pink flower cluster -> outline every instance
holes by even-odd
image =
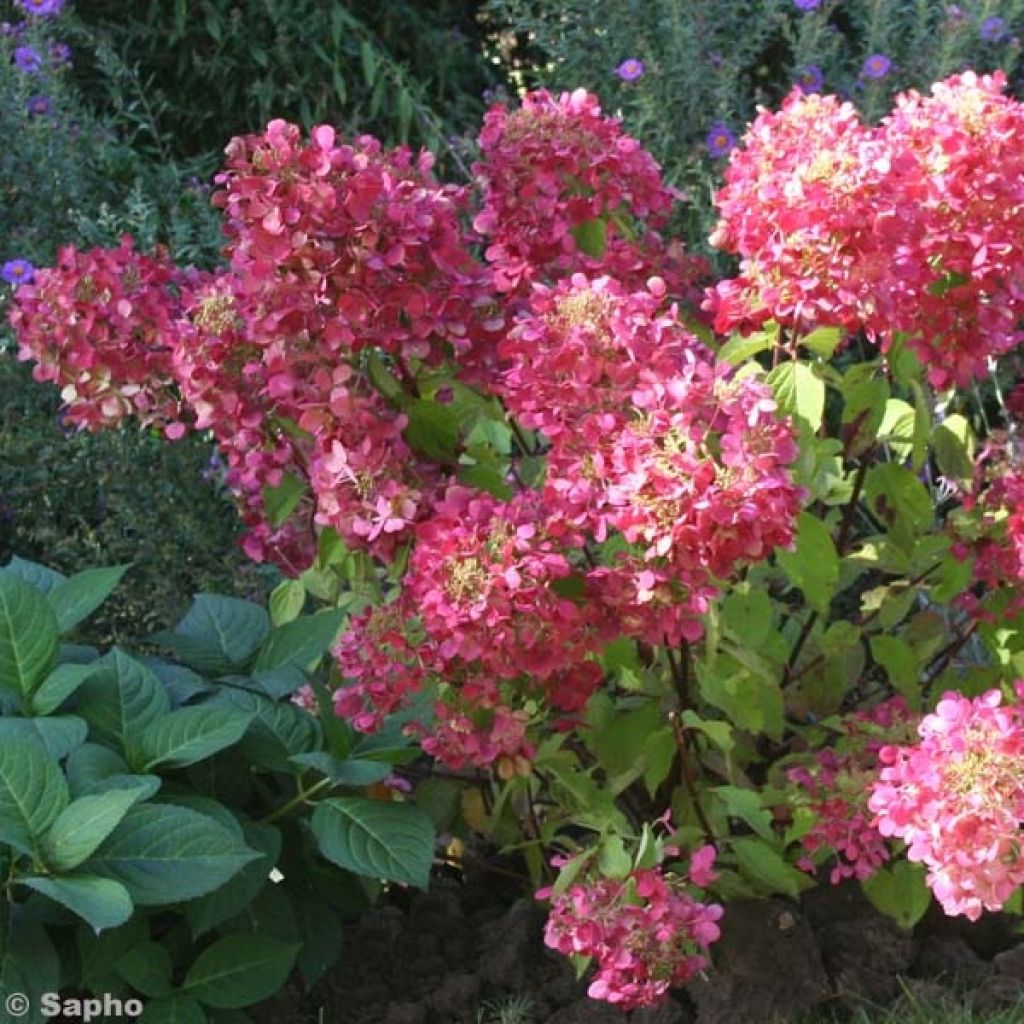
[[[628,288],[638,287],[655,272],[668,281],[673,294],[694,298],[693,281],[708,274],[705,261],[685,254],[678,243],[667,243],[660,234],[678,194],[663,184],[657,163],[639,142],[625,134],[615,119],[602,115],[598,99],[582,89],[556,97],[545,91],[529,92],[515,112],[497,104],[486,114],[479,140],[481,159],[473,168],[482,192],[482,205],[473,225],[490,242],[484,255],[492,267],[495,286],[501,292],[525,291],[530,282],[556,280],[576,270],[594,276],[611,275]],[[576,233],[601,221],[601,255],[589,255],[582,249]]]
[[[933,713],[924,717],[919,726],[920,742],[914,745],[884,747],[879,754],[881,768],[868,803],[880,835],[902,839],[907,845],[907,857],[928,867],[927,882],[947,914],[977,919],[985,909],[998,911],[1024,880],[1022,829],[1024,825],[1024,780],[1020,768],[1024,754],[1024,684],[1017,683],[1017,702],[1004,705],[1001,691],[993,690],[973,699],[954,692],[945,693]]]
[[[676,306],[664,307],[665,283],[653,277],[644,291],[628,292],[614,280],[577,274],[553,287],[537,287],[520,319],[498,349],[505,369],[497,388],[511,411],[527,426],[542,431],[551,442],[543,494],[565,536],[591,538],[600,543],[616,530],[636,549],[609,572],[606,567],[589,572],[590,595],[627,626],[638,618],[639,634],[655,643],[700,635],[699,619],[715,591],[712,578],[729,578],[740,566],[764,558],[777,546],[788,546],[801,499],[788,470],[798,453],[790,430],[778,417],[770,391],[750,377],[737,378],[680,325]]]
[[[812,875],[817,873],[814,857],[821,851],[831,851],[836,858],[829,877],[834,886],[849,878],[866,879],[891,857],[886,839],[878,830],[868,806],[869,787],[878,778],[879,756],[883,746],[910,738],[915,720],[903,698],[894,697],[869,710],[848,715],[843,721],[843,732],[835,748],[826,748],[817,752],[811,764],[789,769],[788,778],[805,792],[802,801],[814,814],[814,823],[800,841],[806,855],[797,864]]]
[[[684,879],[667,875],[661,867],[634,870],[624,879],[605,878],[575,883],[553,900],[545,932],[545,944],[567,956],[594,957],[598,970],[588,989],[588,995],[627,1010],[661,1003],[670,987],[683,985],[708,964],[704,951],[720,936],[721,905],[701,903],[686,891]],[[716,876],[712,870],[715,848],[708,846],[694,853],[688,877],[693,886],[706,887]],[[549,898],[552,890],[540,890],[537,898]]]
[[[964,385],[987,371],[987,359],[1015,347],[1023,336],[1016,326],[1024,313],[1024,247],[1015,226],[1024,195],[1024,156],[1016,142],[1024,128],[1024,104],[1002,94],[1007,80],[1001,72],[981,77],[966,71],[934,86],[929,97],[910,92],[897,98],[895,109],[876,129],[862,124],[851,104],[794,90],[777,114],[763,110],[732,157],[718,203],[722,217],[712,241],[742,258],[740,275],[710,290],[707,303],[718,330],[750,329],[772,319],[800,333],[824,324],[864,330],[887,351],[900,336],[921,359],[934,386]]]
[[[93,430],[118,426],[127,416],[136,416],[142,424],[162,427],[171,439],[185,434],[184,413],[173,386],[172,361],[173,324],[178,314],[177,290],[185,279],[161,250],[149,256],[136,252],[127,236],[116,249],[80,251],[71,245],[60,250],[56,267],[37,271],[32,283],[19,286],[10,318],[19,344],[18,358],[35,362],[33,373],[36,380],[60,386],[68,424]]]

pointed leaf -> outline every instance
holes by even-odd
[[[175,710],[151,723],[139,734],[136,743],[140,765],[143,771],[149,771],[158,765],[175,768],[191,765],[233,745],[243,736],[254,716],[231,708],[198,705]]]
[[[102,878],[85,875],[69,875],[58,877],[42,877],[32,876],[19,879],[20,883],[58,902],[86,921],[96,934],[105,929],[118,927],[129,919],[133,911],[132,901],[125,887],[117,882]]]
[[[79,693],[78,710],[90,724],[99,738],[116,743],[123,748],[149,724],[170,712],[170,702],[160,681],[143,665],[116,648],[97,663],[96,671],[83,685]]]
[[[65,634],[95,611],[106,599],[120,581],[129,566],[126,564],[112,567],[88,569],[62,581],[50,590],[47,596],[56,616],[60,633]]]
[[[31,853],[36,848],[38,841],[68,803],[70,798],[67,785],[58,763],[39,743],[20,738],[10,738],[0,743],[0,840],[26,853]]]
[[[433,823],[423,811],[413,805],[369,800],[359,797],[344,797],[325,801],[318,805],[312,819],[312,829],[324,857],[340,866],[364,875],[427,888],[433,858],[435,835]]]
[[[44,596],[31,585],[9,572],[0,572],[0,688],[18,696],[29,696],[56,665],[59,651],[59,635],[56,616]]]
[[[95,670],[95,664],[84,664],[64,663],[58,665],[42,682],[31,698],[32,710],[39,715],[47,715],[58,709],[85,681]]]
[[[48,863],[58,871],[70,870],[89,857],[120,822],[131,807],[140,800],[145,791],[141,786],[133,789],[118,789],[79,798],[68,805],[55,820],[44,840],[43,851]]]
[[[283,942],[265,935],[243,933],[226,936],[201,953],[186,975],[182,988],[208,1006],[226,1009],[245,1007],[269,997],[283,985],[294,965],[299,946]]]

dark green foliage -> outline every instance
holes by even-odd
[[[320,122],[336,123],[347,132],[373,133],[388,143],[406,142],[444,151],[447,137],[475,125],[482,109],[482,92],[498,80],[494,68],[484,59],[476,0],[394,0],[378,4],[333,0],[158,0],[126,9],[118,0],[94,0],[76,4],[79,32],[98,43],[93,61],[76,69],[78,81],[94,106],[112,105],[124,119],[141,123],[136,142],[162,158],[218,154],[230,136],[260,130],[276,116],[308,125]]]
[[[274,579],[245,558],[237,544],[238,522],[233,504],[217,483],[217,473],[209,465],[212,448],[194,437],[172,445],[160,437],[130,428],[93,435],[64,432],[59,419],[59,397],[55,389],[32,382],[29,368],[0,351],[0,564],[14,555],[48,563],[67,573],[92,565],[133,563],[118,592],[80,635],[90,642],[102,642],[150,632],[174,622],[186,606],[190,592],[212,590],[260,598]]]

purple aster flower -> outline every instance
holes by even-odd
[[[794,0],[795,6],[802,11],[812,11],[818,9],[821,5],[822,0]]]
[[[35,269],[31,263],[23,259],[16,259],[5,262],[0,270],[0,279],[12,285],[17,285],[29,283],[34,279]]]
[[[67,43],[59,42],[55,42],[50,45],[49,50],[50,60],[57,65],[64,64],[70,66],[72,62],[71,59],[71,50]]]
[[[710,154],[714,157],[721,157],[726,155],[737,146],[736,136],[724,122],[718,121],[713,123],[706,137],[706,145]]]
[[[624,81],[630,82],[642,77],[645,72],[645,67],[643,62],[636,58],[628,58],[621,63],[616,69],[616,74]]]
[[[37,50],[30,46],[22,46],[14,48],[13,57],[14,63],[18,69],[26,73],[36,73],[40,71],[42,66],[42,59]]]
[[[865,60],[860,74],[864,77],[876,80],[884,78],[891,68],[891,60],[887,57],[881,54],[875,54],[870,56]]]
[[[1007,34],[1007,28],[1005,20],[1001,17],[997,16],[992,16],[983,20],[980,27],[979,32],[981,39],[987,42],[998,42],[1005,38]]]
[[[65,0],[16,0],[17,5],[28,14],[33,16],[46,18],[53,17],[59,14],[64,6]]]
[[[26,103],[26,111],[31,116],[44,116],[52,112],[52,104],[49,98],[44,95],[37,95],[29,98]]]
[[[823,87],[824,79],[822,69],[816,65],[807,65],[800,70],[797,76],[796,83],[800,89],[805,94],[820,93]]]

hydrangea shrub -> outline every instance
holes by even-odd
[[[246,528],[245,551],[285,572],[270,607],[284,623],[312,598],[336,609],[331,677],[295,693],[294,701],[373,750],[415,739],[424,758],[406,780],[443,830],[520,850],[540,897],[551,900],[547,944],[595,968],[590,994],[629,1009],[654,1002],[704,968],[731,899],[858,879],[871,899],[909,928],[927,908],[930,889],[947,912],[970,916],[1010,904],[1019,882],[1021,808],[1013,769],[1021,728],[1014,682],[1022,670],[1017,430],[1016,346],[1024,251],[1011,226],[1024,201],[1015,143],[1024,107],[1006,95],[1004,76],[964,73],[898,99],[891,114],[868,125],[849,103],[796,89],[777,111],[761,111],[728,161],[714,242],[741,259],[736,276],[720,282],[668,232],[675,199],[653,159],[587,92],[530,94],[515,111],[498,104],[485,118],[471,186],[438,182],[429,156],[274,120],[263,133],[232,140],[213,201],[225,218],[225,267],[212,273],[174,266],[162,252],[73,249],[17,289],[12,319],[22,357],[62,387],[69,418],[85,429],[109,428],[132,416],[175,437],[206,430],[215,438]]]

